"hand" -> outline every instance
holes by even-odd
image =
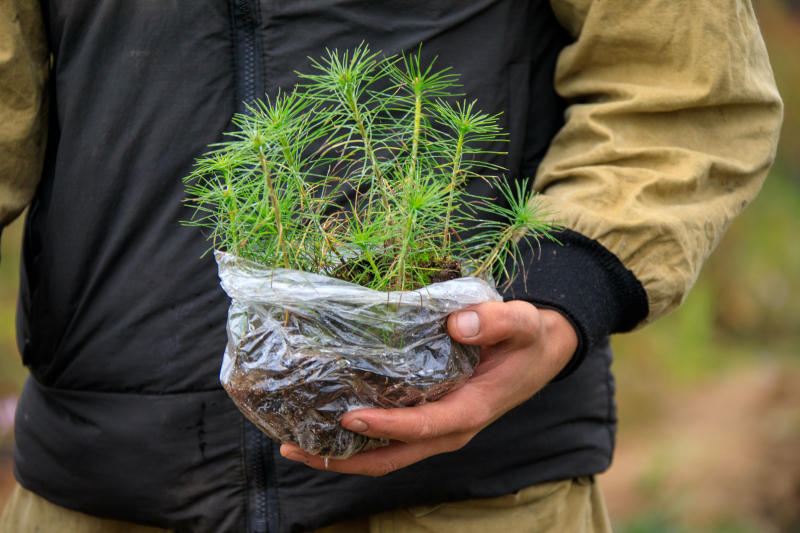
[[[523,300],[479,304],[453,314],[448,318],[448,331],[453,338],[463,343],[482,346],[480,362],[473,375],[464,385],[437,401],[414,407],[387,409],[363,409],[347,413],[342,420],[343,427],[367,436],[392,440],[389,446],[357,454],[345,460],[330,460],[326,463],[322,457],[310,455],[295,445],[286,443],[281,445],[281,454],[288,459],[302,462],[314,468],[338,472],[381,476],[434,455],[459,449],[465,445],[480,431],[508,411],[530,398],[556,375],[567,364],[577,347],[577,335],[570,322],[557,311],[539,309]]]

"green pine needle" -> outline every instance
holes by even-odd
[[[194,171],[186,178],[188,202],[195,210],[189,224],[207,229],[215,247],[271,267],[299,269],[333,276],[379,290],[410,290],[429,284],[443,267],[456,261],[473,274],[497,279],[514,277],[519,241],[523,235],[551,238],[554,227],[542,212],[527,179],[508,184],[497,176],[501,169],[481,159],[497,153],[484,148],[507,139],[499,126],[499,116],[480,112],[475,101],[457,100],[458,77],[447,68],[436,70],[433,63],[423,64],[420,53],[386,57],[363,44],[349,51],[328,50],[324,57],[311,61],[311,73],[299,73],[300,83],[292,90],[250,105],[247,113],[234,116],[235,131],[197,160]],[[470,198],[462,185],[473,179],[489,180],[499,192],[499,201]],[[457,210],[457,206],[471,205],[469,210]],[[461,238],[469,230],[473,236]]]

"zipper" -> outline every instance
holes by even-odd
[[[258,35],[261,18],[259,0],[230,0],[234,46],[234,64],[236,84],[237,112],[242,113],[246,112],[247,106],[253,103],[258,96],[258,88],[261,83],[261,71],[259,58],[261,57],[261,47]]]
[[[275,469],[272,460],[272,442],[256,427],[245,419],[244,436],[244,448],[245,473],[247,487],[247,533],[268,533],[276,530],[276,505],[270,505],[274,500],[274,491],[269,490],[268,475],[270,478]]]
[[[243,433],[244,457],[247,503],[246,516],[248,533],[268,533],[277,531],[278,521],[275,469],[273,457],[273,442],[249,421],[245,419]],[[260,0],[229,0],[234,48],[234,66],[236,89],[236,112],[245,114],[248,108],[258,97],[259,89],[262,85],[262,71],[260,59],[262,54],[259,32],[261,21]]]

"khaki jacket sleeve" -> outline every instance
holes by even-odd
[[[559,56],[555,78],[556,90],[569,102],[566,124],[554,140],[537,174],[535,186],[565,226],[599,242],[619,259],[645,287],[649,306],[647,323],[677,307],[695,281],[703,261],[715,247],[732,219],[755,197],[774,158],[783,109],[750,0],[711,0],[702,2],[666,0],[550,0],[558,20],[577,38]]]
[[[42,23],[39,2],[30,0],[0,0],[0,229],[19,215],[32,198],[41,173],[46,136],[47,110],[45,89],[49,70],[49,55]]]

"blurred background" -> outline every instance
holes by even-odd
[[[691,295],[678,311],[642,331],[614,338],[620,423],[617,450],[611,470],[599,477],[617,533],[800,533],[800,235],[800,0],[754,0],[779,87],[786,106],[784,127],[777,161],[758,199],[736,220],[704,269]],[[3,232],[0,271],[0,509],[13,486],[12,461],[14,410],[17,396],[26,375],[17,352],[14,329],[21,226],[20,219]]]

